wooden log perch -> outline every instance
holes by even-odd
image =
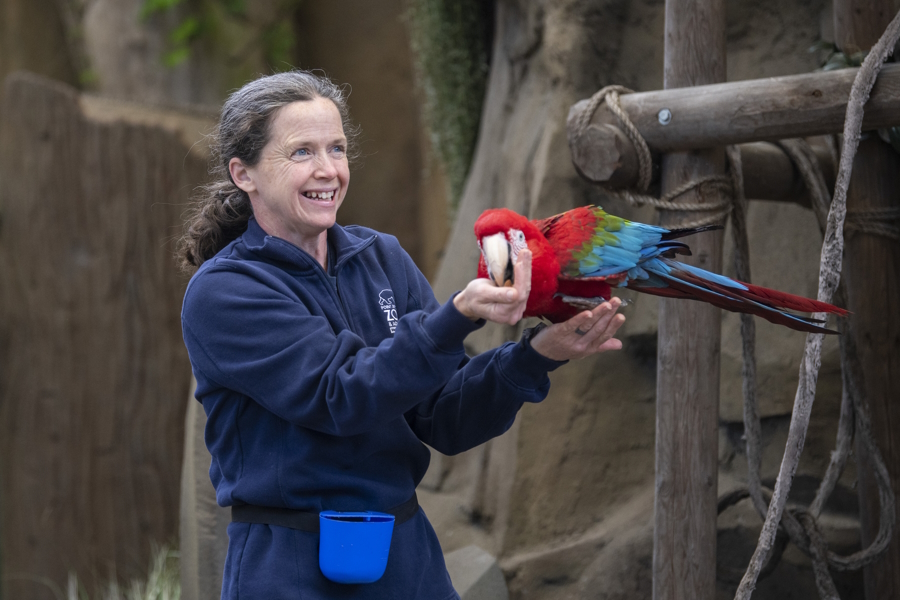
[[[788,155],[776,144],[769,142],[753,142],[738,145],[741,155],[744,178],[744,194],[747,199],[777,201],[797,203],[805,207],[810,207],[809,195],[800,173]],[[836,168],[831,150],[823,138],[809,138],[808,141],[815,154],[829,191],[833,190],[835,179]]]
[[[833,71],[620,95],[620,104],[654,153],[841,133],[850,89],[858,68]],[[637,183],[637,152],[607,105],[602,104],[593,115],[589,126],[580,140],[569,138],[573,161],[580,172],[590,180],[616,187],[631,187]],[[864,130],[900,125],[900,63],[884,66],[865,109]],[[583,100],[570,107],[569,122],[589,101]],[[659,113],[666,108],[671,116],[665,125],[660,122]]]

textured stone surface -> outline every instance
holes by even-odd
[[[445,555],[445,562],[454,587],[459,594],[462,600],[507,600],[509,596],[504,576],[495,557],[475,545],[470,545]]]

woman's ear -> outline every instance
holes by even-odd
[[[241,190],[249,194],[256,191],[256,187],[251,174],[249,170],[238,157],[232,157],[228,164],[228,169],[232,182]]]

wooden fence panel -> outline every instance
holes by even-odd
[[[22,72],[5,80],[0,131],[0,528],[4,598],[54,598],[50,585],[62,586],[71,570],[89,587],[116,575],[122,581],[145,574],[152,544],[177,540],[185,400],[190,382],[190,368],[181,337],[179,313],[186,279],[175,267],[173,249],[189,194],[206,176],[205,144],[194,144],[211,125],[207,118],[83,97],[70,87]]]

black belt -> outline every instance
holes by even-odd
[[[313,533],[319,533],[319,513],[285,508],[264,507],[251,505],[233,505],[231,509],[232,522],[275,525]],[[417,513],[419,505],[415,491],[413,496],[405,502],[384,512],[395,516],[395,525],[401,524],[413,517]]]

